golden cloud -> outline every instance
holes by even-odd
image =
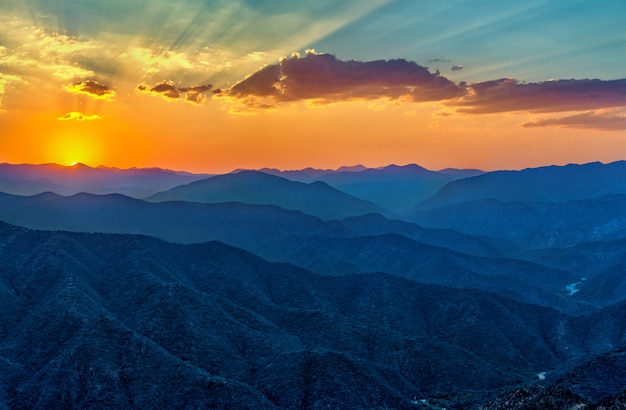
[[[71,93],[76,94],[80,94],[87,95],[93,98],[102,100],[111,101],[115,98],[115,92],[108,87],[95,81],[91,80],[87,80],[85,81],[77,82],[69,84],[65,86],[65,90]]]
[[[98,115],[87,115],[80,112],[76,112],[72,111],[74,112],[69,112],[64,115],[56,119],[64,121],[71,120],[83,121],[98,120],[102,118]]]

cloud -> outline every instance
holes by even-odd
[[[87,95],[93,98],[102,100],[111,101],[115,98],[115,92],[106,86],[95,81],[91,80],[87,80],[68,84],[70,85],[65,86],[65,90],[71,93],[76,94],[80,94]]]
[[[95,75],[93,71],[81,65],[85,56],[101,56],[103,44],[97,42],[57,33],[34,25],[30,22],[10,15],[1,15],[0,20],[0,35],[5,46],[0,46],[0,65],[12,72],[18,72],[25,77],[34,77],[47,78],[50,73],[56,77],[68,80]]]
[[[358,61],[343,61],[330,54],[318,54],[310,49],[303,58],[296,53],[289,58],[282,59],[278,64],[265,66],[222,93],[241,100],[253,97],[272,99],[276,101],[316,100],[317,104],[358,99],[376,99],[380,98],[401,99],[418,102],[447,100],[461,96],[464,90],[446,78],[429,72],[427,68],[403,59],[362,62]]]
[[[86,115],[82,113],[78,112],[69,112],[67,113],[61,117],[57,118],[59,120],[64,120],[62,121],[69,120],[85,121],[94,120],[98,120],[102,118],[98,115]]]
[[[497,80],[465,85],[467,92],[462,98],[449,104],[459,107],[456,111],[471,114],[509,112],[516,111],[549,112],[576,111],[626,106],[626,79],[612,80],[585,79],[579,80],[560,80],[523,84],[514,79],[506,78]]]
[[[184,100],[192,103],[201,104],[208,100],[206,94],[212,89],[212,85],[202,85],[190,87],[178,88],[172,81],[161,81],[153,86],[143,83],[137,86],[136,90],[142,93],[161,96],[168,100],[184,99]]]
[[[522,124],[522,127],[529,128],[540,127],[557,126],[567,128],[586,129],[590,129],[610,131],[622,131],[626,130],[626,116],[610,114],[590,112],[585,112],[558,118],[539,118]]]
[[[0,112],[1,114],[4,110],[2,103],[3,96],[7,91],[7,86],[12,83],[22,82],[22,78],[18,76],[14,75],[0,73]],[[2,52],[2,48],[0,45],[0,53]]]
[[[435,58],[433,59],[427,60],[426,64],[439,63],[448,63],[452,60],[441,58]]]

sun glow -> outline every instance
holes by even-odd
[[[74,166],[80,163],[92,166],[99,165],[101,155],[100,142],[93,136],[76,133],[77,134],[64,134],[56,137],[51,141],[49,153],[50,161],[68,166]]]

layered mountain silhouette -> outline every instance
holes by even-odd
[[[333,406],[356,408],[426,408],[426,403],[443,407],[480,402],[492,391],[534,381],[541,372],[569,372],[581,359],[616,349],[624,343],[623,319],[616,308],[581,317],[566,316],[552,309],[518,302],[481,291],[422,284],[395,276],[375,273],[325,277],[289,265],[271,263],[244,251],[216,242],[180,246],[145,236],[32,231],[0,223],[0,289],[4,304],[0,319],[0,399],[7,408],[100,407],[133,408],[315,408]],[[594,390],[594,398],[615,394],[614,385]]]
[[[239,171],[217,176],[188,174],[164,170],[15,165],[0,164],[0,221],[0,243],[0,408],[372,408],[441,409],[622,408],[626,399],[624,352],[626,345],[626,200],[625,161],[490,172],[450,169],[434,172],[415,165],[368,168]]]
[[[483,174],[450,182],[430,198],[419,204],[418,209],[426,209],[439,208],[450,205],[486,199],[493,199],[505,202],[513,201],[532,202],[562,202],[570,200],[595,198],[611,194],[626,194],[626,161],[618,161],[607,164],[597,162],[580,165],[574,164],[563,166],[552,166],[526,169],[519,171],[496,171]]]
[[[298,210],[325,220],[339,219],[347,217],[375,213],[391,216],[391,212],[383,209],[369,202],[357,198],[329,186],[321,182],[306,183],[298,182],[256,171],[242,171],[237,173],[215,176],[204,180],[198,181],[150,196],[146,199],[153,202],[174,201],[186,201],[208,203],[239,202],[248,204],[275,205],[291,210]]]
[[[483,174],[481,170],[447,169],[439,171],[432,171],[415,164],[400,166],[394,165],[378,168],[367,168],[362,166],[342,167],[336,170],[322,170],[306,169],[298,171],[281,171],[273,169],[265,169],[261,171],[296,181],[307,182],[321,181],[354,196],[374,203],[383,208],[402,214],[415,204],[428,198],[434,194],[448,182],[463,178]]]
[[[72,166],[63,166],[55,164],[43,164],[39,165],[23,164],[5,164],[0,164],[0,192],[22,195],[33,195],[49,191],[64,195],[70,195],[82,192],[97,194],[119,193],[137,197],[144,197],[183,184],[207,177],[209,175],[200,175],[183,172],[178,172],[156,168],[140,168],[123,169],[104,167],[93,168],[82,164],[76,164]]]
[[[425,227],[455,230],[467,234],[489,236],[508,240],[523,248],[543,248],[572,246],[579,243],[602,240],[613,240],[626,237],[626,194],[612,194],[593,199],[571,200],[561,202],[517,201],[504,202],[496,199],[486,199],[464,202],[439,208],[417,211],[407,218]]]
[[[248,205],[237,203],[205,204],[188,202],[151,203],[119,195],[98,196],[89,194],[80,194],[69,197],[48,193],[29,197],[11,196],[0,193],[0,218],[30,228],[92,232],[140,233],[172,241],[187,243],[218,240],[240,247],[274,261],[288,262],[323,275],[338,275],[362,272],[385,272],[427,283],[485,289],[524,301],[530,301],[572,313],[592,309],[595,305],[579,304],[571,298],[563,296],[568,285],[578,281],[579,277],[565,270],[553,269],[527,262],[501,257],[510,247],[497,245],[479,237],[466,237],[446,231],[427,230],[402,221],[388,221],[381,216],[371,215],[327,222],[305,214],[267,205]]]

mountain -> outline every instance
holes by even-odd
[[[449,182],[434,195],[418,205],[416,209],[430,209],[443,207],[464,202],[476,201],[489,198],[505,202],[511,201],[534,202],[560,202],[577,199],[589,199],[611,194],[626,194],[626,161],[619,161],[607,164],[597,162],[580,165],[574,164],[563,166],[552,166],[526,169],[519,171],[497,171]]]
[[[607,240],[613,240],[626,237],[626,194],[613,194],[591,199],[571,200],[560,202],[516,201],[506,202],[494,199],[486,199],[464,202],[433,209],[425,209],[414,212],[407,219],[426,227],[444,229],[453,229],[466,234],[489,236],[508,240],[523,248],[535,248],[568,247],[584,242]]]
[[[137,233],[155,236],[169,241],[187,243],[220,240],[236,246],[255,250],[285,236],[294,235],[341,235],[341,228],[297,211],[290,211],[271,205],[249,205],[238,203],[205,204],[179,201],[152,203],[117,194],[95,195],[82,193],[67,197],[51,193],[45,193],[33,196],[16,196],[0,193],[0,219],[29,228],[52,230],[66,230],[82,232]]]
[[[431,405],[443,407],[480,400],[492,392],[537,379],[537,373],[570,370],[574,362],[607,350],[606,341],[624,344],[623,315],[615,315],[618,309],[578,318],[481,291],[422,284],[382,273],[322,277],[290,265],[271,263],[239,249],[215,242],[189,245],[173,244],[145,236],[32,231],[0,223],[0,291],[4,305],[0,317],[0,403],[10,408],[110,407],[121,408],[252,408],[271,409],[339,407],[344,408],[426,408]]]
[[[318,169],[309,167],[299,170],[280,170],[273,168],[264,168],[257,170],[261,172],[285,178],[294,181],[310,183],[313,182],[323,175],[339,172],[356,172],[368,169],[362,165],[355,165],[353,166],[343,166],[335,170],[331,169]],[[238,172],[242,170],[235,170]]]
[[[568,286],[581,280],[569,272],[519,260],[480,257],[459,253],[449,249],[424,244],[399,235],[386,234],[375,236],[330,238],[326,237],[290,237],[274,249],[276,253],[269,251],[264,254],[271,260],[288,262],[324,275],[383,272],[411,279],[418,282],[444,285],[453,287],[482,289],[518,300],[556,308],[572,314],[579,314],[594,310],[594,306],[607,306],[598,299],[575,299],[571,297]],[[625,299],[616,296],[612,302]]]
[[[136,197],[143,197],[183,184],[208,177],[206,174],[192,174],[184,172],[178,172],[156,168],[138,168],[124,169],[101,167],[92,168],[83,164],[76,164],[72,166],[64,166],[53,164],[32,165],[28,164],[5,164],[0,164],[0,191],[18,195],[33,195],[48,191],[64,195],[70,195],[82,192],[98,194],[120,193]]]
[[[449,170],[445,172],[430,171],[415,164],[402,166],[392,165],[381,168],[373,168],[347,172],[333,172],[319,176],[316,180],[325,182],[334,187],[355,196],[372,202],[384,208],[389,209],[397,213],[402,213],[415,204],[422,201],[436,193],[443,186],[450,181],[480,174],[483,171],[473,170]]]
[[[448,247],[457,251],[484,256],[501,256],[513,251],[514,247],[502,240],[464,235],[453,231],[426,229],[411,223],[397,220],[389,220],[378,214],[369,214],[336,221],[324,221],[298,211],[289,211],[273,205],[250,205],[239,203],[208,204],[176,201],[154,203],[114,194],[108,195],[77,194],[69,197],[48,193],[24,197],[0,193],[0,219],[19,225],[37,229],[81,231],[86,232],[142,233],[175,242],[188,243],[219,240],[268,257],[270,250],[277,248],[274,244],[297,237],[351,237],[395,233],[429,244]]]
[[[392,216],[392,213],[377,206],[370,202],[359,199],[333,188],[323,182],[306,183],[298,182],[256,171],[243,171],[235,173],[216,176],[173,188],[167,191],[155,194],[146,200],[156,202],[171,201],[175,200],[207,203],[238,202],[249,204],[265,204],[276,205],[289,210],[298,210],[325,220],[330,220],[371,213],[379,213],[386,216]]]
[[[521,258],[555,268],[567,270],[582,278],[589,278],[601,273],[614,266],[626,263],[626,238],[622,238],[617,240],[610,240],[580,243],[576,245],[564,248],[547,248],[534,250],[519,254]]]
[[[546,373],[541,373],[544,380],[541,385],[531,384],[500,394],[484,403],[473,408],[482,410],[511,409],[540,409],[540,408],[593,410],[622,409],[626,407],[626,346],[622,345],[616,348],[582,358],[579,362],[566,370]],[[622,304],[608,310],[613,311],[617,309],[623,310],[626,306]]]
[[[119,195],[101,196],[82,194],[66,197],[49,193],[24,198],[0,193],[0,218],[29,228],[83,232],[140,233],[182,243],[190,243],[217,240],[245,249],[272,261],[288,262],[323,275],[336,275],[361,272],[384,272],[427,283],[484,289],[517,299],[554,307],[566,312],[579,314],[607,304],[603,300],[571,298],[567,286],[580,281],[580,275],[567,270],[567,266],[550,268],[534,263],[505,257],[511,246],[484,238],[462,235],[453,231],[430,230],[402,221],[389,221],[379,215],[368,215],[326,222],[297,211],[288,211],[271,205],[249,205],[237,203],[208,204],[185,202],[151,203]]]

